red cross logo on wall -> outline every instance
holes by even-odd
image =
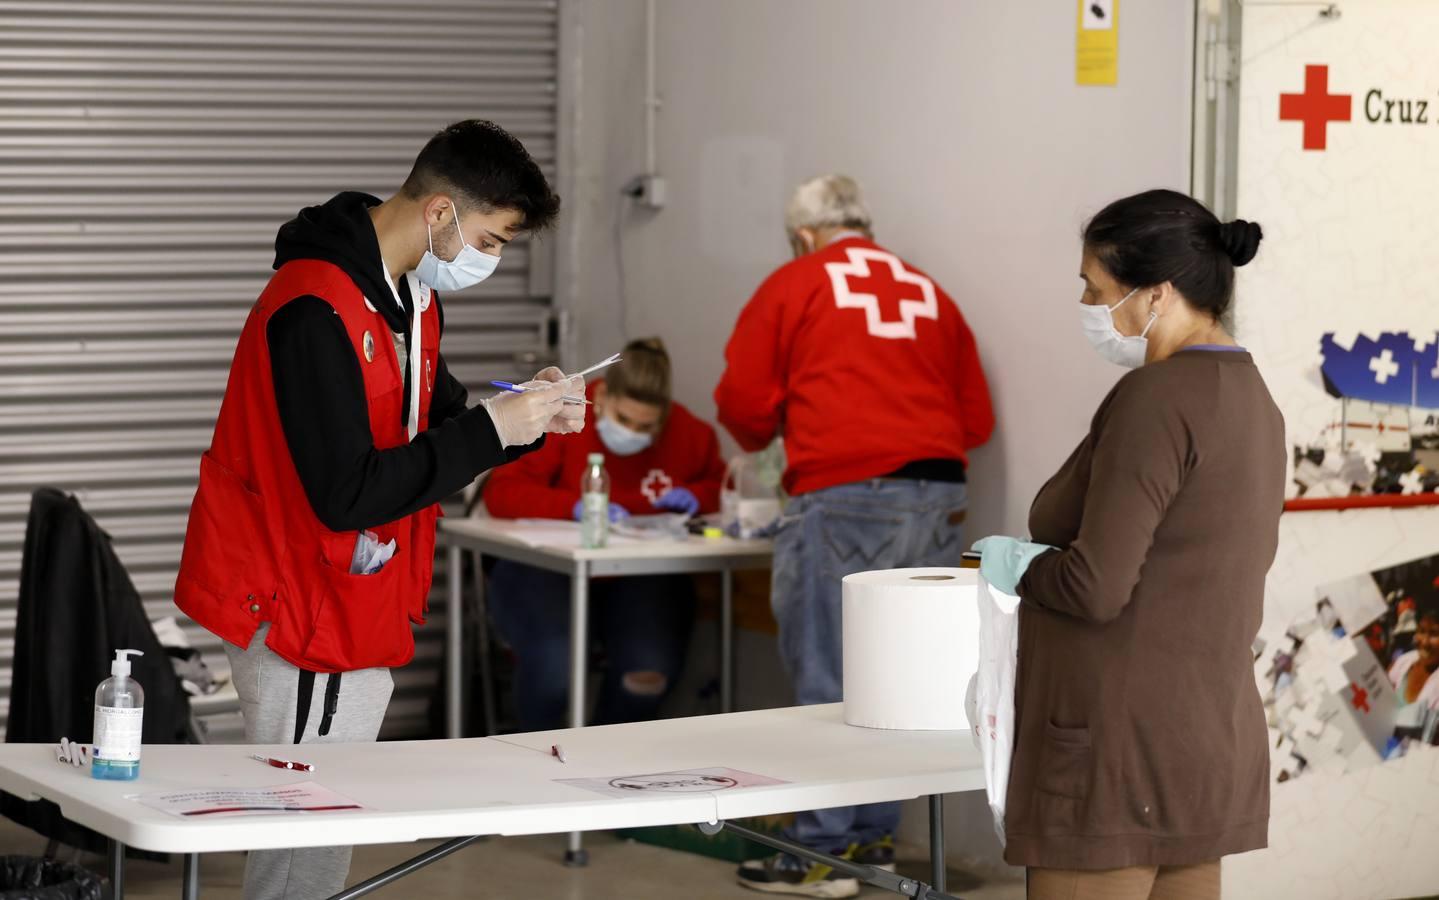
[[[1368,702],[1368,693],[1361,687],[1355,683],[1351,683],[1351,703],[1353,707],[1367,714],[1372,710]]]
[[[641,493],[653,504],[657,504],[660,498],[670,491],[674,485],[673,480],[662,469],[653,469],[646,476],[641,485]]]
[[[1298,121],[1303,123],[1303,150],[1325,150],[1327,142],[1327,123],[1332,122],[1349,122],[1351,118],[1352,95],[1328,94],[1328,65],[1307,65],[1305,71],[1305,86],[1303,94],[1280,94],[1280,121]]]

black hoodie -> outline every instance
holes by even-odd
[[[381,451],[373,445],[365,387],[360,365],[341,319],[324,300],[307,294],[288,303],[270,319],[267,334],[279,418],[302,485],[319,520],[333,531],[355,531],[392,522],[456,493],[482,473],[533,448],[504,449],[487,409],[467,407],[467,391],[448,371],[443,356],[439,357],[428,427],[407,444]],[[395,331],[409,344],[410,312],[398,309],[385,279],[377,237],[368,210],[381,201],[364,193],[346,192],[319,206],[307,207],[277,233],[275,269],[291,260],[316,259],[341,267]],[[407,278],[395,279],[403,303],[412,310]],[[411,393],[407,382],[404,392],[406,407]]]

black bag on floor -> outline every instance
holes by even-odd
[[[24,856],[2,856],[0,860],[0,900],[102,900],[103,893],[101,877],[81,867],[40,858]]]

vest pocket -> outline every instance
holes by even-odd
[[[413,655],[413,638],[404,596],[410,582],[404,549],[400,547],[382,569],[371,575],[355,575],[333,565],[321,554],[317,563],[321,571],[320,585],[322,592],[315,614],[314,628],[304,650],[306,659],[320,666],[341,671],[378,667],[394,667],[406,664]]]
[[[238,475],[220,463],[208,451],[201,456],[199,485],[191,510],[181,562],[181,573],[224,601],[239,602],[253,597],[256,602],[268,602],[274,592],[276,583],[275,566],[270,548],[270,529],[266,526],[262,498]]]

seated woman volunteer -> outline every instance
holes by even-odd
[[[1036,498],[1028,520],[1035,543],[1000,536],[979,542],[987,581],[1021,597],[1014,748],[1006,808],[1007,861],[1029,867],[1029,898],[1202,899],[1220,897],[1220,857],[1266,846],[1269,811],[1269,758],[1265,719],[1253,672],[1251,647],[1261,622],[1266,574],[1275,558],[1286,471],[1284,422],[1252,359],[1219,324],[1231,302],[1235,268],[1253,259],[1262,235],[1258,226],[1241,220],[1222,224],[1197,201],[1172,191],[1152,191],[1115,202],[1099,213],[1083,233],[1081,326],[1103,358],[1136,371],[1124,375],[1101,405],[1084,440]]]
[[[635,340],[622,350],[623,359],[590,389],[594,427],[573,438],[551,439],[542,449],[492,474],[483,497],[492,516],[578,519],[581,510],[580,485],[590,453],[602,452],[611,481],[611,520],[666,511],[693,515],[715,511],[725,470],[714,429],[671,399],[671,364],[660,339]],[[596,580],[591,591],[591,620],[605,650],[607,668],[594,721],[603,724],[652,719],[681,670],[693,616],[694,594],[688,575],[626,577]],[[569,681],[570,583],[566,576],[503,560],[495,565],[490,578],[490,606],[497,628],[516,654],[515,703],[520,726],[527,731],[563,727]]]

